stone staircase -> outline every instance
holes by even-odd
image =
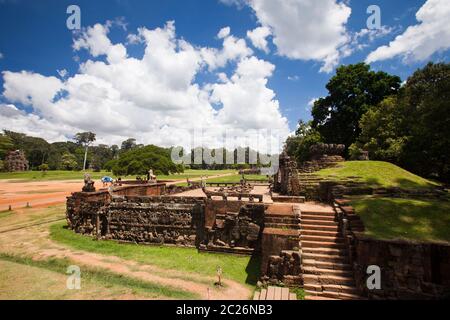
[[[345,245],[344,240],[339,231],[339,226],[335,219],[335,213],[332,207],[325,208],[321,205],[320,210],[308,209],[301,210],[301,233],[300,240],[302,251],[302,269],[304,285],[304,289],[307,294],[307,299],[317,300],[320,299],[347,299],[351,300],[360,299],[357,293],[352,268],[348,261],[348,253]]]

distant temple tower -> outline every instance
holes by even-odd
[[[25,156],[24,152],[20,150],[17,150],[13,151],[9,151],[5,158],[4,163],[5,170],[9,172],[26,171],[29,169],[29,165],[28,161]]]

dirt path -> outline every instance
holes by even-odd
[[[198,294],[202,299],[221,300],[230,300],[235,299],[242,300],[249,299],[251,295],[251,290],[247,287],[234,281],[228,280],[224,280],[225,288],[215,288],[214,283],[215,279],[213,278],[196,274],[185,273],[175,270],[169,270],[150,265],[143,265],[132,261],[121,259],[115,256],[110,256],[75,250],[55,243],[49,239],[49,225],[40,225],[28,228],[0,234],[0,251],[6,253],[17,255],[25,255],[37,259],[60,258],[67,258],[80,265],[81,269],[83,265],[85,266],[101,268],[120,274],[166,286],[170,286],[194,293]]]
[[[83,184],[82,180],[45,181],[27,182],[21,182],[17,180],[0,180],[0,212],[9,209],[9,205],[14,210],[18,208],[24,208],[27,204],[33,207],[42,207],[66,202],[66,197],[71,195],[74,192],[81,191]],[[235,173],[228,173],[211,176],[208,176],[208,179],[212,179],[235,175]],[[186,179],[180,179],[167,183],[167,185],[173,185],[186,182]],[[190,181],[201,181],[201,177],[196,177],[194,178],[190,178]],[[97,187],[102,186],[102,182],[96,179],[95,184]]]

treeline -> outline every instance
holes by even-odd
[[[313,121],[306,123],[301,120],[295,135],[287,140],[286,147],[288,154],[296,158],[299,163],[308,159],[310,146],[319,142],[345,145],[347,158],[356,160],[364,150],[368,152],[371,160],[389,161],[422,176],[438,179],[444,182],[450,182],[450,63],[430,63],[422,69],[417,70],[403,85],[399,77],[383,72],[373,72],[367,64],[361,63],[340,67],[327,85],[329,95],[316,101],[312,110]]]
[[[104,144],[93,146],[96,139],[95,133],[89,132],[76,133],[73,141],[50,143],[44,139],[30,136],[24,134],[5,130],[0,136],[0,170],[2,170],[1,160],[5,158],[8,151],[13,150],[22,150],[25,154],[31,170],[65,170],[76,171],[84,168],[96,171],[106,170],[117,176],[140,175],[146,175],[149,169],[153,169],[156,175],[167,175],[173,173],[182,173],[186,168],[207,170],[240,169],[245,169],[270,165],[270,156],[262,155],[248,148],[238,148],[232,151],[224,149],[212,150],[204,148],[197,148],[190,150],[186,157],[181,151],[179,156],[184,158],[185,162],[176,164],[172,161],[172,148],[164,148],[152,145],[145,146],[137,143],[133,137],[122,142],[120,147],[116,145],[109,146]],[[217,161],[213,163],[205,160],[212,156]],[[221,152],[223,158],[219,157]]]

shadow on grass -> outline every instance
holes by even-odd
[[[388,239],[396,239],[394,238],[423,241],[439,241],[450,242],[450,203],[446,201],[391,198],[354,198],[352,204],[362,219],[366,228],[366,233],[377,238]]]

